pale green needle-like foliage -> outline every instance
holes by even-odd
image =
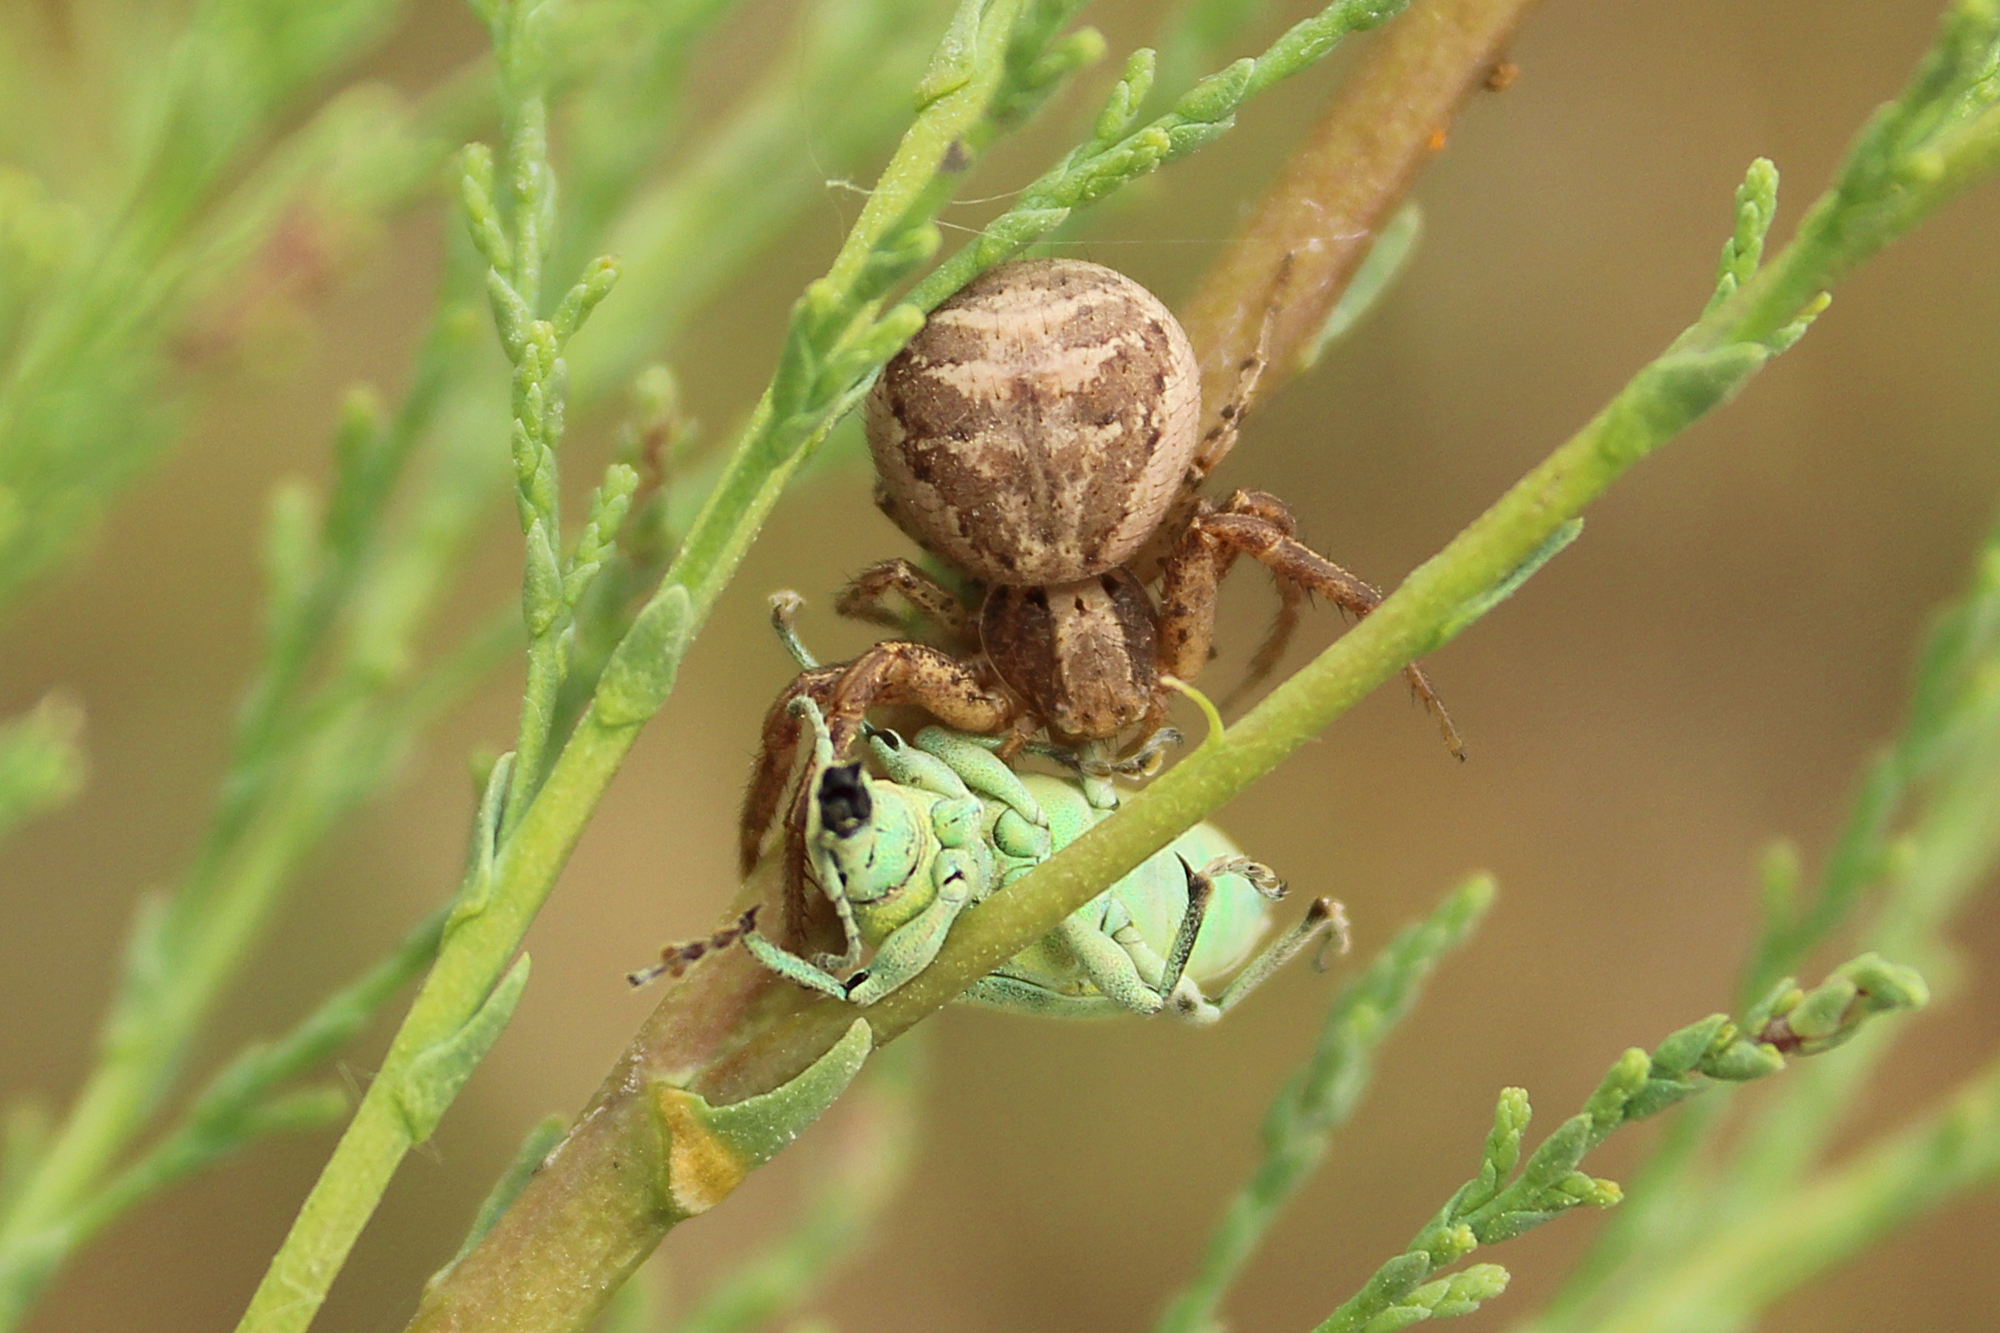
[[[85,760],[78,741],[83,715],[75,705],[57,696],[46,699],[26,715],[0,726],[0,839],[37,814],[65,803],[81,788],[85,777]]]
[[[147,899],[137,922],[94,1072],[0,1219],[0,1327],[16,1319],[56,1262],[124,1205],[258,1133],[293,1123],[282,1117],[213,1113],[199,1105],[184,1115],[181,1144],[165,1139],[140,1163],[119,1168],[132,1142],[149,1128],[178,1079],[185,1050],[262,930],[304,858],[335,822],[387,776],[411,733],[496,661],[508,640],[479,635],[448,653],[420,678],[413,671],[413,638],[480,512],[482,471],[451,466],[447,450],[404,524],[387,524],[386,504],[422,439],[451,402],[440,388],[467,346],[447,331],[432,341],[404,412],[385,420],[364,395],[351,400],[337,438],[335,483],[324,501],[302,485],[286,489],[275,503],[265,552],[270,594],[265,665],[238,718],[233,756],[202,848],[170,893]],[[336,1004],[345,1034],[429,957],[428,945],[390,970],[395,981],[364,987],[367,1002]],[[279,1069],[289,1079],[331,1048],[318,1039],[292,1048],[306,1054]]]
[[[107,14],[86,27],[127,71],[119,149],[108,164],[79,176],[68,167],[96,156],[80,144],[32,177],[9,170],[0,194],[0,267],[11,275],[0,289],[0,345],[8,359],[0,376],[0,601],[92,527],[104,502],[165,444],[172,426],[155,399],[177,324],[216,262],[240,262],[284,223],[293,194],[275,195],[255,179],[228,191],[225,183],[275,117],[384,26],[396,10],[387,0],[267,3],[209,0],[165,43],[150,24],[121,25]],[[45,94],[57,108],[103,88],[50,86],[26,57],[14,63],[21,104]],[[41,16],[16,7],[6,19],[13,47],[28,57],[54,38],[37,30]],[[338,130],[319,141],[319,169],[334,168],[365,139]],[[57,117],[50,118],[41,151],[63,142]]]
[[[1502,1092],[1479,1170],[1417,1235],[1404,1253],[1382,1265],[1359,1293],[1318,1326],[1316,1333],[1353,1333],[1400,1328],[1426,1319],[1468,1313],[1505,1286],[1505,1275],[1491,1269],[1467,1291],[1430,1284],[1431,1275],[1482,1246],[1513,1238],[1578,1206],[1615,1206],[1624,1196],[1617,1185],[1578,1170],[1583,1157],[1617,1129],[1705,1091],[1719,1081],[1738,1082],[1765,1077],[1785,1068],[1784,1049],[1807,1055],[1833,1048],[1877,1013],[1921,1006],[1929,997],[1917,975],[1870,958],[1849,963],[1812,992],[1799,993],[1784,1012],[1823,1011],[1827,1020],[1812,1040],[1795,1042],[1769,1009],[1739,1025],[1718,1014],[1670,1035],[1652,1054],[1635,1048],[1622,1055],[1579,1113],[1562,1123],[1522,1162],[1523,1139],[1531,1115],[1526,1092],[1517,1088]]]
[[[1247,100],[1320,59],[1345,36],[1378,25],[1402,10],[1407,0],[1337,0],[1317,14],[1294,25],[1257,57],[1246,57],[1202,79],[1176,99],[1171,109],[1141,125],[1137,123],[1156,78],[1157,58],[1152,50],[1135,51],[1102,108],[1090,137],[1020,193],[1011,206],[914,289],[909,300],[929,310],[983,270],[1005,260],[1067,221],[1071,213],[1207,144],[1233,128],[1235,112]]]
[[[266,638],[198,853],[140,913],[90,1076],[64,1115],[14,1114],[0,1186],[0,1329],[14,1324],[60,1263],[130,1204],[264,1133],[326,1123],[346,1102],[310,1075],[427,963],[432,970],[243,1322],[246,1329],[303,1329],[405,1154],[428,1136],[506,1022],[529,977],[519,944],[610,780],[772,508],[931,306],[1129,184],[1222,136],[1247,101],[1405,7],[1402,0],[1335,0],[1254,55],[1196,77],[1261,7],[1252,0],[1193,0],[1166,21],[1161,54],[1132,52],[1080,139],[942,264],[937,216],[981,157],[1104,52],[1070,0],[818,0],[802,41],[690,141],[686,82],[728,0],[494,0],[477,6],[494,49],[416,99],[332,80],[398,21],[388,0],[206,0],[184,14],[75,5],[69,84],[42,73],[38,8],[0,15],[0,409],[0,602],[79,544],[114,495],[164,449],[201,379],[167,373],[240,350],[256,329],[255,294],[335,265],[381,220],[453,183],[472,241],[454,237],[432,327],[398,405],[356,392],[335,434],[330,484],[282,488],[268,524]],[[1727,1329],[1887,1228],[2000,1169],[1994,1073],[1829,1172],[1822,1152],[1886,1044],[1869,1012],[1918,1003],[1922,983],[1867,956],[1807,992],[1784,978],[1868,908],[1864,944],[1935,970],[1941,926],[1994,864],[2000,552],[1988,551],[1979,591],[1944,625],[1923,670],[1909,731],[1873,771],[1846,836],[1812,895],[1774,859],[1764,936],[1746,975],[1741,1028],[1717,1017],[1620,1061],[1590,1104],[1522,1162],[1525,1097],[1505,1094],[1479,1175],[1326,1327],[1383,1330],[1467,1312],[1501,1293],[1504,1271],[1444,1264],[1616,1189],[1577,1170],[1582,1154],[1618,1126],[1712,1084],[1772,1072],[1781,1053],[1842,1049],[1787,1080],[1712,1176],[1693,1171],[1721,1096],[1687,1109],[1643,1190],[1545,1326]],[[627,1272],[672,1222],[712,1205],[843,1088],[860,1060],[1273,767],[1366,691],[1487,615],[1580,532],[1581,510],[1636,462],[1728,397],[1802,334],[1837,279],[2000,164],[2000,21],[1991,0],[1958,2],[1908,90],[1874,116],[1789,245],[1766,259],[1777,172],[1760,161],[1744,180],[1713,296],[1699,320],[1578,432],[1335,647],[1048,866],[988,903],[859,1035],[837,1005],[747,1017],[769,1057],[719,1102],[649,1074],[635,1134],[705,1159],[636,1186],[616,1273]],[[449,908],[279,1039],[240,1054],[180,1107],[186,1057],[305,862],[439,712],[522,643],[528,675],[513,754],[482,767],[464,878]],[[1264,1157],[1166,1327],[1209,1328],[1233,1278],[1361,1094],[1375,1048],[1486,902],[1476,880],[1390,949],[1338,1002],[1312,1058],[1272,1109]],[[774,337],[771,380],[730,446],[699,454],[660,358],[713,296],[839,175],[888,159],[844,244]],[[899,1158],[879,1141],[837,1170],[795,1234],[684,1316],[688,1329],[741,1328],[796,1304],[877,1208]],[[580,1328],[616,1281],[567,1306],[525,1313],[515,1290],[479,1289],[482,1253],[512,1228],[520,1290],[560,1286],[556,1255],[518,1215],[553,1179],[544,1129],[493,1193],[460,1257],[426,1293],[426,1310],[503,1309],[519,1329]],[[444,645],[425,638],[480,522],[511,490],[526,554],[521,606]],[[0,831],[65,796],[80,778],[73,714],[56,702],[0,730]],[[560,487],[565,417],[632,392],[629,439],[586,499]],[[1336,336],[1396,268],[1395,228],[1322,336]],[[501,150],[449,155],[496,124]]]
[[[1887,1033],[1864,1032],[1838,1057],[1789,1079],[1721,1140],[1720,1106],[1693,1108],[1635,1184],[1634,1197],[1534,1328],[1726,1329],[1744,1326],[1769,1304],[1897,1226],[2000,1174],[2000,1122],[1995,1119],[1996,1075],[1990,1066],[1929,1112],[1829,1167],[1826,1153],[1887,1053]],[[1853,808],[1811,893],[1801,895],[1796,853],[1779,847],[1763,870],[1766,927],[1746,970],[1745,993],[1787,994],[1786,980],[1772,975],[1866,914],[1856,933],[1871,945],[1921,963],[1951,991],[1955,969],[1942,933],[2000,865],[2000,834],[1990,817],[2000,754],[2000,536],[1980,554],[1972,591],[1942,616],[1921,656],[1905,730],[1863,774]]]
[[[505,391],[483,349],[470,266],[456,260],[402,404],[385,412],[365,390],[353,395],[334,442],[335,478],[327,495],[294,483],[275,496],[264,559],[270,582],[265,663],[245,701],[210,833],[173,892],[147,906],[97,1069],[70,1113],[52,1125],[25,1113],[9,1163],[13,1207],[0,1209],[0,1327],[12,1322],[59,1261],[117,1209],[180,1171],[194,1169],[253,1134],[295,1123],[272,1115],[215,1120],[197,1155],[155,1144],[142,1159],[124,1160],[136,1138],[159,1130],[187,1045],[259,938],[300,868],[346,813],[384,784],[412,736],[503,658],[521,633],[500,621],[455,645],[420,653],[415,640],[459,570],[467,539],[505,483],[492,441],[505,435]],[[420,111],[371,86],[342,90],[171,241],[179,258],[156,269],[181,284],[148,313],[129,305],[91,348],[118,334],[118,355],[141,358],[198,319],[202,340],[215,335],[211,300],[284,222],[334,242],[430,189],[447,148],[436,128],[480,111],[453,83]],[[24,170],[0,172],[0,243],[16,261],[0,267],[0,352],[20,358],[65,292],[90,230],[86,204],[57,198]],[[60,418],[78,450],[26,464],[42,484],[71,489],[35,499],[37,519],[59,519],[72,502],[93,509],[128,475],[103,449],[123,449],[136,466],[168,439],[171,397],[148,400],[129,368],[104,373],[157,420],[140,430],[99,417],[118,397],[93,384],[83,411]],[[681,64],[660,49],[714,19],[714,7],[566,6],[565,22],[590,28],[587,49],[599,64],[646,50],[655,62],[646,87],[671,102]],[[809,199],[817,163],[746,160],[666,173],[655,188],[693,198],[784,186],[756,216],[767,236]],[[18,809],[50,799],[81,770],[45,745],[27,745],[69,714],[58,703],[19,735]],[[616,487],[593,512],[568,592],[582,593],[618,554],[606,539],[615,524]],[[703,268],[703,284],[654,293],[651,310],[669,327],[754,252],[747,243]],[[847,86],[856,105],[879,109],[907,92],[893,68]],[[254,117],[287,110],[260,97],[231,103],[242,125],[210,144],[260,145]],[[815,107],[797,101],[774,124],[755,106],[735,115],[779,134]],[[82,45],[145,39],[144,24],[105,33],[80,20]],[[660,115],[627,144],[668,142],[674,119]],[[579,116],[595,115],[596,85],[582,85],[564,105]],[[186,170],[148,177],[139,198],[191,178]],[[64,366],[62,384],[91,377],[103,367],[87,358]],[[0,440],[0,470],[27,447],[14,435]],[[629,619],[618,598],[600,618],[620,632]],[[666,531],[641,542],[657,570]],[[561,74],[573,83],[593,67],[572,59]],[[665,520],[657,479],[644,509]],[[839,151],[862,152],[869,136],[854,135]],[[197,51],[208,39],[192,31],[181,46]],[[186,1164],[164,1175],[153,1167],[169,1158]]]

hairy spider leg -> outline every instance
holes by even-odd
[[[1176,541],[1168,534],[1182,532],[1204,502],[1199,492],[1208,477],[1233,449],[1269,361],[1269,351],[1293,272],[1294,258],[1289,251],[1280,260],[1269,291],[1252,353],[1237,363],[1235,383],[1227,400],[1215,409],[1214,420],[1205,431],[1183,476],[1178,496],[1139,559],[1133,562],[1141,578],[1150,582],[1153,574],[1170,558]]]
[[[891,595],[899,595],[917,615],[935,624],[954,639],[968,640],[972,632],[968,613],[956,594],[933,576],[901,557],[886,560],[861,571],[840,593],[834,606],[841,616],[907,632],[909,626],[906,617],[893,610],[886,601]]]
[[[765,837],[791,777],[800,733],[800,717],[791,708],[799,698],[812,698],[817,702],[831,696],[849,663],[838,663],[806,670],[791,681],[766,712],[760,734],[759,750],[739,821],[739,872],[746,877],[760,860]]]
[[[1192,680],[1206,663],[1212,643],[1216,586],[1239,554],[1259,561],[1280,581],[1323,596],[1358,617],[1364,617],[1383,601],[1380,592],[1290,535],[1291,517],[1282,502],[1266,493],[1238,491],[1222,510],[1202,505],[1184,533],[1162,573],[1160,635],[1160,669],[1184,680]],[[1421,669],[1412,663],[1403,670],[1413,692],[1435,719],[1451,753],[1463,759],[1463,743],[1443,704]],[[1164,715],[1165,692],[1155,701],[1155,713]]]

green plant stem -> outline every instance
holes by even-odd
[[[419,435],[448,404],[424,391],[437,365],[461,355],[463,340],[450,336],[447,318],[421,358],[410,408],[371,445],[349,452],[350,468],[315,552],[319,572],[275,625],[265,674],[254,687],[205,845],[173,894],[141,905],[118,994],[106,1019],[99,1058],[62,1124],[0,1222],[0,1329],[12,1326],[69,1247],[50,1252],[42,1238],[80,1234],[69,1215],[92,1197],[169,1092],[195,1032],[265,926],[296,869],[325,833],[390,770],[404,740],[467,686],[464,657],[438,679],[406,692],[408,645],[478,514],[469,497],[490,490],[480,472],[455,465],[448,452],[405,535],[385,542],[380,531],[389,482],[410,457],[402,437]],[[306,662],[333,656],[329,683],[309,695],[296,688]],[[352,616],[336,646],[334,605]]]
[[[1267,1115],[1263,1131],[1264,1155],[1216,1228],[1191,1280],[1156,1324],[1156,1333],[1204,1333],[1217,1327],[1220,1306],[1278,1214],[1324,1157],[1332,1132],[1350,1117],[1372,1079],[1374,1053],[1415,1003],[1435,966],[1470,936],[1491,904],[1496,889],[1491,878],[1479,875],[1453,890],[1427,920],[1405,928],[1333,1002],[1312,1056],[1289,1080]]]
[[[215,1077],[190,1108],[179,1127],[100,1190],[72,1216],[66,1241],[73,1246],[150,1194],[203,1167],[251,1137],[245,1130],[266,1117],[279,1084],[308,1072],[348,1043],[394,992],[419,975],[435,953],[447,913],[440,909],[411,931],[394,952],[354,982],[333,994],[292,1032],[267,1046],[251,1048]],[[333,1116],[345,1112],[345,1096],[328,1088]],[[325,1123],[331,1116],[301,1116],[301,1123]],[[300,1115],[300,1107],[291,1107],[287,1114]]]
[[[497,889],[483,911],[457,922],[354,1118],[348,1126],[238,1326],[244,1330],[302,1329],[309,1323],[353,1241],[406,1152],[421,1138],[402,1099],[415,1057],[449,1040],[469,1022],[490,994],[581,831],[583,816],[593,807],[637,732],[637,724],[607,728],[592,713],[581,721],[504,852]]]
[[[1578,1169],[1584,1157],[1620,1128],[1726,1084],[1765,1078],[1788,1067],[1780,1043],[1800,1055],[1828,1052],[1884,1014],[1923,1006],[1929,997],[1918,975],[1869,955],[1847,963],[1812,993],[1838,1006],[1808,1018],[1817,1001],[1795,990],[1793,1007],[1782,1010],[1826,1039],[1796,1043],[1798,1033],[1767,1006],[1744,1027],[1716,1014],[1671,1034],[1651,1053],[1633,1047],[1614,1063],[1582,1110],[1552,1131],[1523,1163],[1521,1149],[1531,1113],[1525,1091],[1507,1088],[1500,1096],[1480,1167],[1398,1256],[1382,1265],[1358,1293],[1318,1326],[1314,1333],[1362,1333],[1470,1311],[1505,1287],[1505,1270],[1489,1269],[1476,1279],[1470,1269],[1442,1287],[1428,1279],[1483,1246],[1511,1239],[1579,1206],[1612,1207],[1623,1198],[1617,1184],[1588,1176]]]
[[[805,1302],[837,1266],[870,1238],[875,1224],[907,1178],[921,1134],[916,1103],[925,1053],[921,1041],[910,1041],[878,1054],[843,1101],[833,1162],[821,1177],[791,1230],[736,1267],[670,1325],[669,1333],[753,1333]]]

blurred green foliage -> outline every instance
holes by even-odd
[[[486,4],[496,46],[418,97],[348,78],[404,17],[381,0],[208,0],[177,10],[85,3],[0,11],[0,611],[84,547],[118,492],[145,471],[267,314],[349,260],[376,230],[456,189],[473,226],[452,242],[429,331],[395,405],[355,390],[331,442],[331,482],[281,488],[267,524],[264,660],[236,721],[229,764],[198,851],[170,888],[143,900],[89,1080],[62,1117],[25,1107],[11,1117],[0,1184],[0,1329],[15,1325],[63,1262],[127,1207],[262,1134],[329,1123],[349,1104],[312,1072],[443,952],[371,1095],[377,1139],[329,1168],[340,1215],[320,1209],[252,1327],[302,1327],[404,1150],[422,1140],[504,1022],[527,976],[518,941],[617,764],[782,490],[928,309],[972,275],[1048,235],[1080,209],[1228,131],[1239,105],[1402,5],[1338,0],[1252,57],[1196,77],[1261,8],[1239,0],[1184,5],[1124,68],[1083,138],[961,249],[919,277],[942,243],[934,219],[966,169],[1104,50],[1067,0],[817,0],[795,59],[777,60],[696,140],[688,102],[724,0]],[[1787,979],[1813,949],[1848,931],[1895,960],[1935,968],[1945,925],[2000,858],[1990,795],[2000,787],[2000,544],[1925,654],[1908,728],[1871,771],[1832,863],[1807,893],[1791,858],[1773,856],[1739,1022],[1711,1018],[1619,1063],[1588,1107],[1519,1164],[1526,1095],[1506,1093],[1478,1176],[1325,1327],[1381,1330],[1472,1311],[1507,1283],[1491,1264],[1434,1279],[1440,1266],[1576,1205],[1618,1199],[1576,1164],[1610,1130],[1714,1081],[1774,1072],[1773,1054],[1846,1048],[1788,1079],[1717,1155],[1721,1094],[1686,1109],[1615,1223],[1535,1328],[1731,1329],[1911,1215],[2000,1172],[2000,1079],[1984,1072],[1947,1103],[1830,1169],[1822,1158],[1894,1030],[1866,1014],[1917,1003],[1923,987],[1897,968],[1858,961],[1810,992]],[[1910,88],[1873,118],[1791,244],[1764,263],[1777,177],[1763,162],[1745,180],[1709,310],[1553,462],[1454,545],[1271,709],[1190,759],[1181,803],[1133,801],[1127,852],[1214,807],[1370,684],[1483,616],[1577,534],[1575,513],[1635,461],[1728,396],[1802,333],[1835,280],[2000,165],[2000,16],[1991,0],[1957,0]],[[415,737],[525,641],[530,671],[515,754],[480,774],[484,798],[461,891],[385,959],[269,1043],[239,1053],[187,1100],[186,1057],[313,850],[386,780]],[[1396,943],[1337,1001],[1319,1048],[1273,1108],[1263,1161],[1164,1329],[1211,1328],[1232,1281],[1364,1088],[1372,1053],[1491,895],[1474,885]],[[835,175],[872,165],[911,121],[832,268],[794,305],[769,388],[726,456],[686,428],[662,356]],[[792,1237],[687,1317],[687,1328],[744,1328],[803,1299],[882,1200],[901,1158],[878,1126]],[[77,711],[57,696],[0,731],[0,833],[71,795],[84,779]],[[529,555],[523,608],[441,644],[429,633],[482,521],[511,486]],[[558,462],[565,413],[601,407],[632,398],[624,445],[567,541]],[[464,137],[498,131],[502,154],[454,158]],[[1064,891],[1081,895],[1118,873],[1104,858]],[[895,1070],[880,1121],[903,1125]],[[497,315],[504,360],[488,345],[481,306]]]

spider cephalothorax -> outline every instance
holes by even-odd
[[[753,863],[791,766],[798,735],[790,700],[806,694],[823,710],[836,748],[844,753],[870,707],[914,703],[959,730],[1024,738],[1040,729],[1062,744],[1102,742],[1160,727],[1171,692],[1163,678],[1194,679],[1210,656],[1216,586],[1240,554],[1269,567],[1284,598],[1278,623],[1251,665],[1253,679],[1274,666],[1305,594],[1316,593],[1361,616],[1381,602],[1379,592],[1295,539],[1292,515],[1274,495],[1240,490],[1221,506],[1189,498],[1228,449],[1262,366],[1261,356],[1243,365],[1237,394],[1202,435],[1197,359],[1178,323],[1159,299],[1120,273],[1081,260],[1022,260],[993,269],[954,295],[885,368],[868,400],[867,424],[880,506],[906,533],[964,578],[963,595],[899,558],[867,569],[840,596],[842,614],[901,627],[888,601],[895,594],[937,626],[948,648],[892,639],[848,663],[806,671],[771,710],[743,821],[744,862]],[[1459,743],[1427,681],[1413,665],[1406,673],[1413,688],[1438,717],[1455,753]],[[1131,565],[1157,550],[1157,600]]]

